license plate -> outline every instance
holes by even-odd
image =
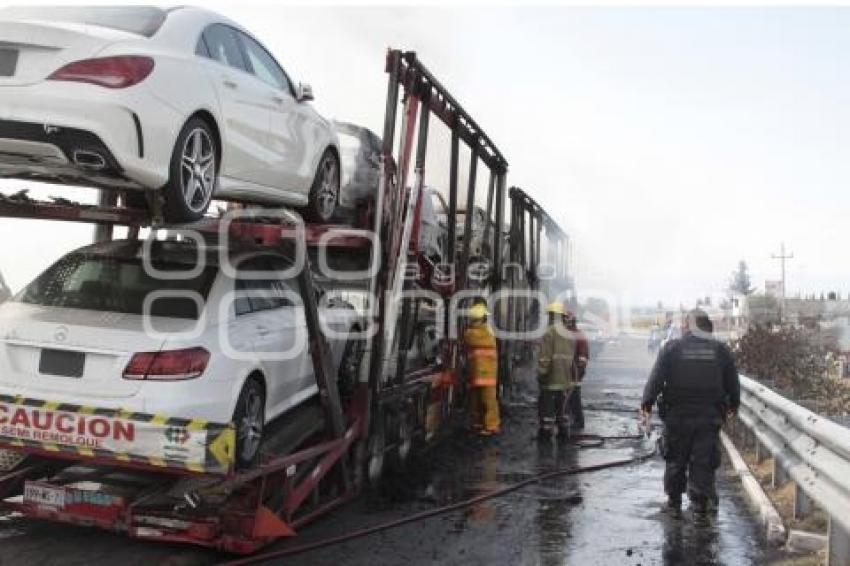
[[[18,60],[19,51],[16,49],[4,48],[0,48],[0,76],[10,77],[14,75],[15,73]]]
[[[24,502],[27,503],[59,509],[63,509],[65,505],[65,488],[26,482],[24,490]]]
[[[46,349],[42,349],[40,357],[39,368],[39,373],[43,374],[79,378],[83,376],[85,361],[85,354],[80,352],[76,352],[64,350]]]

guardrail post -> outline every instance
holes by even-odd
[[[748,451],[752,445],[752,439],[754,435],[750,429],[746,426],[742,426],[740,433],[740,444],[743,451]]]
[[[774,489],[778,488],[785,484],[789,479],[787,471],[782,466],[778,459],[775,455],[772,462],[771,479],[771,484]]]
[[[738,421],[735,426],[734,435],[737,442],[743,448],[747,427],[743,422]]]
[[[829,519],[828,537],[827,566],[850,566],[850,536],[841,524],[840,525],[831,515]]]
[[[812,500],[799,485],[796,481],[794,484],[794,507],[793,514],[795,521],[806,517],[812,513],[813,509],[813,502]]]
[[[764,461],[770,457],[770,454],[766,447],[757,439],[755,441],[755,450],[756,462],[761,465]]]

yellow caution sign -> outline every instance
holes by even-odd
[[[78,455],[83,458],[99,458],[163,468],[187,470],[197,473],[225,474],[233,469],[235,449],[235,434],[232,424],[218,424],[199,419],[187,419],[133,412],[120,409],[104,409],[42,400],[0,395],[0,447],[11,447],[24,450],[31,448],[46,452]]]

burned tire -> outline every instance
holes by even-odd
[[[409,462],[414,449],[415,443],[414,428],[411,422],[412,419],[406,415],[399,415],[397,425],[397,436],[396,449],[394,452],[394,467],[399,470],[404,470]]]
[[[356,389],[359,377],[361,363],[365,350],[365,342],[363,339],[353,338],[347,341],[340,364],[337,383],[338,391],[344,413],[348,413],[347,412]],[[353,328],[350,332],[360,332],[358,328]]]
[[[317,172],[309,193],[307,206],[304,212],[307,218],[315,222],[326,223],[331,221],[337,209],[340,187],[340,166],[337,158],[333,151],[327,149],[320,160]]]
[[[376,434],[374,430],[368,439],[358,442],[352,452],[352,463],[354,471],[354,482],[358,489],[376,489],[380,484],[383,477],[385,457],[385,438],[382,432]]]
[[[239,395],[233,417],[233,421],[236,432],[235,463],[238,469],[250,468],[257,463],[263,438],[263,434],[265,427],[265,391],[261,383],[255,378],[249,378],[245,383]]]
[[[378,486],[383,478],[385,459],[386,440],[383,428],[372,431],[372,432],[366,444],[366,471],[365,477],[369,486],[374,488]]]
[[[191,119],[184,125],[179,134],[173,150],[169,170],[169,180],[163,189],[164,201],[163,215],[168,222],[186,222],[198,220],[204,216],[212,199],[218,180],[219,157],[220,153],[212,127],[202,118],[196,117]]]

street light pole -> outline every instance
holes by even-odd
[[[782,325],[786,309],[786,259],[791,259],[794,257],[793,253],[786,254],[784,242],[781,242],[780,255],[772,254],[771,258],[780,260],[781,268],[781,293],[780,316],[780,323]]]

